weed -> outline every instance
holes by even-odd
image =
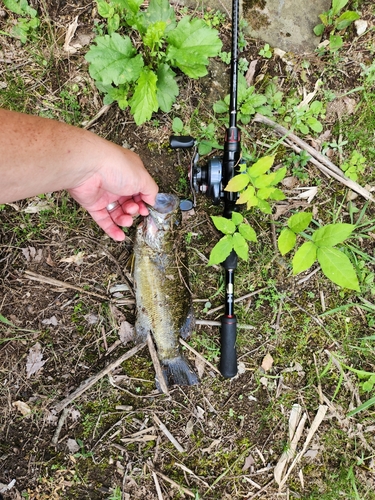
[[[366,158],[360,153],[356,150],[353,150],[350,158],[341,165],[342,170],[344,171],[347,177],[355,181],[359,180],[358,179],[359,175],[363,174],[367,165]]]
[[[19,39],[23,43],[27,42],[28,38],[35,39],[35,34],[40,24],[40,21],[37,14],[37,11],[30,6],[26,0],[3,0],[6,8],[17,15],[22,16],[17,19],[17,23],[12,27],[10,34],[11,36]]]
[[[177,67],[190,78],[198,78],[207,74],[208,58],[218,55],[222,45],[216,30],[210,28],[204,20],[187,16],[177,22],[174,10],[169,4],[168,0],[152,0],[145,11],[140,9],[142,0],[131,3],[125,2],[128,8],[123,9],[123,2],[115,1],[97,0],[99,14],[107,20],[107,34],[96,37],[86,56],[89,66],[90,74],[94,79],[99,90],[105,93],[104,103],[108,104],[116,100],[122,110],[129,106],[135,121],[138,125],[150,120],[152,113],[160,109],[165,112],[169,112],[179,92],[178,84],[172,67]],[[125,26],[129,35],[122,36],[117,32],[121,26]],[[142,43],[133,46],[132,38],[141,39]]]
[[[265,44],[263,48],[258,52],[259,55],[267,59],[270,59],[272,56],[272,49],[269,44]]]
[[[359,14],[353,11],[346,11],[341,13],[342,9],[348,4],[349,0],[333,0],[331,9],[319,15],[322,23],[314,27],[314,32],[317,36],[321,36],[326,30],[330,33],[329,42],[329,48],[332,52],[340,49],[343,45],[343,40],[341,35],[335,33],[344,31],[351,24],[360,17]]]

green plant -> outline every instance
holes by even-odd
[[[267,116],[272,116],[272,107],[268,104],[266,95],[259,94],[255,92],[255,86],[248,86],[245,77],[241,74],[239,74],[238,81],[238,107],[237,114],[239,122],[243,124],[248,124],[252,116],[257,112]],[[230,95],[228,94],[225,98],[214,103],[213,108],[215,112],[220,114],[225,113],[227,117],[229,111]]]
[[[218,37],[218,32],[207,26],[204,20],[185,16],[177,22],[174,10],[167,0],[151,0],[146,10],[141,10],[142,0],[97,0],[99,14],[107,19],[108,34],[97,36],[86,55],[86,59],[89,63],[89,71],[99,90],[105,93],[104,103],[108,104],[116,100],[122,110],[129,106],[136,123],[141,124],[149,120],[153,113],[160,109],[165,112],[169,112],[179,92],[176,75],[171,67],[176,67],[191,78],[198,78],[206,75],[209,58],[220,54],[222,43]],[[126,35],[117,33],[118,28],[124,28]]]
[[[224,234],[224,235],[216,244],[211,251],[209,259],[208,265],[213,265],[221,263],[228,257],[233,249],[239,257],[246,261],[248,260],[248,241],[257,242],[257,237],[255,231],[249,224],[245,223],[242,215],[237,212],[233,212],[230,220],[224,217],[210,216],[216,228]]]
[[[108,499],[109,500],[122,500],[122,491],[120,487],[117,486],[112,490],[111,495]]]
[[[312,213],[303,212],[297,213],[290,217],[287,222],[287,227],[282,230],[278,238],[278,247],[281,254],[284,255],[291,251],[295,246],[297,241],[297,234],[309,239],[301,245],[295,253],[292,262],[293,275],[298,274],[310,268],[314,263],[317,260],[321,267],[323,274],[334,283],[342,287],[358,291],[360,290],[357,276],[354,268],[346,254],[334,247],[350,237],[355,227],[353,224],[338,223],[330,224],[321,227],[314,231],[311,237],[304,232],[309,225],[312,219]]]
[[[291,124],[293,129],[297,130],[303,134],[307,134],[311,131],[318,133],[322,132],[323,128],[322,124],[318,118],[324,116],[324,107],[322,101],[315,101],[309,104],[303,106],[297,105],[291,107],[287,106],[287,113],[284,117],[284,121]]]
[[[18,18],[17,23],[13,26],[10,34],[11,36],[20,39],[21,43],[26,43],[28,37],[32,36],[40,25],[40,21],[37,14],[37,11],[30,6],[26,0],[3,0],[4,6],[12,12],[23,17]]]
[[[295,153],[293,152],[287,155],[283,162],[287,166],[292,168],[292,174],[302,181],[307,180],[309,176],[305,168],[311,158],[305,150],[303,150],[299,153]]]
[[[341,48],[343,44],[343,40],[341,35],[336,33],[336,31],[343,31],[353,22],[360,18],[359,14],[353,11],[346,11],[340,14],[343,8],[348,4],[349,0],[332,0],[332,7],[326,12],[319,15],[319,19],[323,22],[314,27],[314,33],[318,36],[322,36],[326,29],[330,32],[329,43],[329,48],[331,51],[335,51]]]
[[[270,59],[272,56],[272,49],[268,43],[266,43],[262,49],[258,52],[259,55],[265,58]]]
[[[342,169],[345,173],[347,177],[355,181],[357,181],[360,174],[364,173],[366,166],[366,158],[360,153],[356,150],[353,150],[350,159],[344,162],[341,166]]]
[[[245,164],[240,166],[241,173],[234,176],[229,182],[225,189],[227,191],[240,193],[236,203],[239,204],[246,204],[248,210],[255,206],[264,213],[271,214],[271,206],[267,200],[281,200],[285,198],[284,193],[279,189],[275,187],[284,177],[286,173],[286,167],[281,168],[275,172],[267,173],[273,165],[274,160],[274,156],[265,156],[257,161],[248,169]],[[232,250],[242,259],[247,261],[248,257],[248,241],[257,242],[257,237],[253,228],[244,222],[243,216],[237,212],[233,212],[231,219],[215,216],[211,217],[216,228],[224,234],[211,251],[209,261],[209,265],[213,265],[222,262],[228,257]]]
[[[199,155],[205,155],[210,153],[214,149],[223,149],[223,146],[218,143],[216,139],[216,133],[217,127],[215,123],[210,123],[206,125],[199,123],[199,129],[194,131],[194,136],[196,140]],[[175,134],[190,135],[191,131],[190,126],[185,127],[182,121],[179,117],[175,117],[172,122],[172,129]]]

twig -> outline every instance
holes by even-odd
[[[239,297],[234,300],[234,303],[237,303],[252,297],[266,290],[267,290],[268,287],[265,287],[260,289],[249,293],[243,296]],[[210,309],[207,313],[207,315],[211,314],[220,310],[224,308],[225,306],[224,304],[212,309]]]
[[[58,442],[59,438],[62,428],[63,424],[64,424],[69,412],[69,408],[65,408],[60,416],[59,420],[58,421],[57,427],[51,441],[52,445],[56,445]]]
[[[375,201],[370,192],[354,181],[346,177],[341,169],[334,164],[324,155],[308,144],[290,131],[284,127],[278,124],[269,118],[257,113],[252,121],[259,123],[262,123],[273,128],[274,130],[279,136],[287,138],[300,148],[308,152],[312,157],[310,161],[316,165],[320,170],[326,173],[370,201]]]
[[[84,381],[75,391],[55,406],[55,409],[58,413],[70,404],[98,381],[113,370],[120,365],[126,360],[134,355],[144,347],[147,343],[142,343],[129,350],[98,373]]]
[[[191,352],[205,363],[213,370],[220,375],[221,375],[220,371],[212,364],[199,353],[186,342],[181,338],[179,340],[182,345],[191,351]]]
[[[150,334],[149,334],[147,338],[147,343],[152,360],[161,391],[168,396],[170,395],[162,370],[160,363],[154,344],[153,340]]]
[[[28,270],[26,270],[25,275],[31,280],[37,281],[64,288],[72,289],[77,291],[97,297],[103,300],[108,300],[108,297],[94,292],[89,291],[77,286],[52,278],[38,274]]]
[[[158,427],[175,447],[180,453],[184,453],[186,451],[176,439],[170,432],[167,428],[160,420],[155,414],[153,418]]]
[[[152,472],[152,469],[157,475],[169,483],[178,490],[183,492],[183,493],[188,495],[193,498],[196,498],[195,494],[190,490],[182,486],[171,479],[167,476],[158,471],[153,468],[151,463],[149,463],[148,466]]]
[[[84,129],[88,129],[104,114],[106,114],[112,105],[113,104],[108,104],[110,105],[104,105],[90,121],[83,122],[82,125]]]
[[[163,500],[163,497],[159,482],[157,476],[157,475],[153,470],[151,471],[157,493],[158,497],[158,500]]]

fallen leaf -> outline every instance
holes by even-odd
[[[42,320],[42,324],[54,326],[56,326],[58,325],[58,321],[56,317],[54,316],[53,316],[50,318]]]
[[[265,357],[263,359],[261,366],[265,372],[269,371],[272,367],[273,363],[273,359],[271,355],[268,352]]]
[[[191,417],[187,423],[185,429],[185,434],[188,436],[190,436],[193,431],[194,425],[194,421]]]
[[[245,78],[249,86],[250,86],[253,84],[254,78],[255,73],[258,60],[259,59],[252,60],[247,71]]]
[[[84,255],[85,255],[83,251],[82,251],[75,254],[70,257],[65,258],[60,260],[60,262],[72,263],[78,266],[82,264]]]
[[[70,44],[72,40],[74,37],[76,30],[78,26],[78,16],[77,16],[72,23],[69,24],[66,34],[63,49],[65,51],[72,54],[78,51],[73,47]]]
[[[255,464],[255,461],[251,454],[245,458],[245,462],[243,467],[242,470],[243,471],[244,471],[248,470],[251,466]]]
[[[318,187],[316,186],[311,186],[313,187],[295,188],[302,191],[301,192],[301,193],[296,196],[297,199],[307,199],[307,202],[310,203],[317,194],[318,190]]]
[[[27,261],[28,262],[32,261],[37,262],[41,262],[41,261],[43,257],[43,253],[42,249],[37,250],[33,247],[27,247],[21,249],[22,253]]]
[[[201,378],[202,378],[205,370],[206,363],[200,358],[196,357],[195,360],[195,366],[197,370],[198,377]]]
[[[119,338],[122,343],[126,345],[130,341],[134,340],[134,326],[132,325],[127,321],[123,321],[120,325],[118,333]]]
[[[368,26],[368,22],[365,20],[359,19],[354,21],[355,28],[358,36],[360,36],[366,32]]]
[[[90,325],[97,324],[99,320],[99,317],[96,315],[92,313],[90,313],[86,315],[85,314],[84,318],[87,322]]]
[[[41,351],[41,347],[40,343],[36,343],[33,347],[30,348],[29,354],[27,358],[26,365],[26,370],[27,378],[36,373],[42,368],[46,361],[42,359],[43,355]]]
[[[80,450],[80,446],[79,445],[75,439],[69,438],[67,441],[67,445],[69,452],[73,454],[78,452]]]
[[[49,202],[50,201],[37,199],[38,200],[31,202],[25,209],[21,210],[26,213],[33,214],[41,212],[41,211],[51,209],[52,207],[51,203]]]
[[[22,401],[17,401],[11,404],[24,416],[26,416],[30,414],[31,413],[31,409],[29,405],[26,403]]]
[[[71,418],[74,422],[78,421],[81,415],[79,411],[80,410],[74,409],[73,408],[70,412],[70,416]]]

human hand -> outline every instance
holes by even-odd
[[[67,189],[72,197],[86,209],[101,228],[115,241],[123,241],[126,237],[121,228],[132,226],[134,216],[138,214],[145,216],[149,214],[146,204],[154,205],[158,188],[155,182],[146,170],[139,156],[131,151],[112,144],[110,153],[94,172],[90,174],[77,186]]]

